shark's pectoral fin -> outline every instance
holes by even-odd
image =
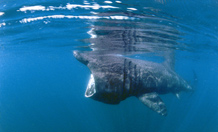
[[[153,92],[154,93],[149,93],[143,94],[138,96],[138,98],[140,101],[151,109],[164,116],[168,115],[167,114],[167,110],[166,107],[164,103],[158,95],[157,93]]]

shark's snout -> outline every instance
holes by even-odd
[[[76,57],[78,55],[78,51],[73,51],[73,55]]]
[[[86,65],[87,65],[89,61],[88,60],[88,55],[84,53],[82,53],[78,51],[73,51],[73,54],[76,59],[82,63]]]

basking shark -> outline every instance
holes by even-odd
[[[173,70],[169,65],[165,64],[165,62],[161,63],[157,63],[149,61],[134,59],[118,55],[112,54],[108,54],[98,55],[74,51],[74,55],[77,60],[84,64],[89,68],[91,72],[91,76],[85,93],[85,97],[91,98],[98,101],[105,103],[112,104],[119,104],[123,100],[129,97],[134,96],[138,98],[142,103],[154,111],[164,116],[168,115],[167,114],[167,110],[165,104],[159,96],[161,94],[173,93],[178,96],[181,91],[187,91],[192,90],[192,87]]]
[[[92,37],[82,40],[91,45],[87,46],[92,50],[87,52],[74,51],[75,58],[88,67],[91,73],[90,79],[84,96],[98,101],[110,104],[117,104],[129,97],[133,96],[137,97],[140,101],[151,109],[162,115],[167,115],[166,106],[159,96],[161,94],[174,93],[178,98],[180,92],[192,90],[192,87],[174,71],[175,55],[175,49],[180,49],[181,45],[178,41],[181,33],[173,26],[167,24],[168,20],[157,16],[153,16],[148,17],[150,13],[144,14],[146,13],[118,12],[111,11],[107,12],[103,12],[98,14],[100,17],[105,16],[107,17],[124,15],[128,18],[134,18],[131,20],[107,20],[99,19],[95,21],[91,27],[90,31],[86,32]],[[162,63],[160,63],[130,58],[121,55],[145,54],[149,56],[150,52],[153,57],[154,54],[162,57],[166,60]]]

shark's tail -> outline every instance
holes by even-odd
[[[192,86],[193,84],[192,91],[192,92],[195,91],[198,83],[198,78],[196,73],[193,69],[193,79]]]
[[[187,86],[187,91],[192,92],[194,92],[196,89],[198,82],[198,80],[196,72],[193,70],[193,81],[190,82],[190,86],[188,83],[189,86]]]

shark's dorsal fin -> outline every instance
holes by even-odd
[[[175,62],[175,58],[174,57],[175,55],[173,51],[168,51],[170,52],[164,53],[163,57],[164,55],[165,60],[163,64],[167,67],[173,70],[174,70]]]
[[[168,115],[167,114],[167,110],[166,107],[164,103],[158,95],[158,94],[154,92],[152,93],[146,93],[138,96],[138,99],[144,104],[154,111],[164,116]]]

